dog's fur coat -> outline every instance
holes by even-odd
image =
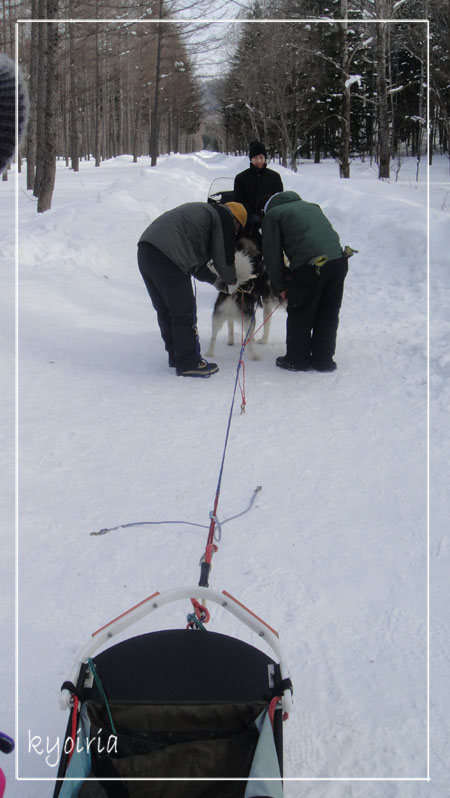
[[[234,345],[234,321],[238,322],[243,330],[243,335],[247,337],[248,341],[246,345],[251,359],[258,360],[259,356],[253,348],[251,339],[255,326],[255,311],[258,306],[263,308],[263,319],[264,323],[263,334],[258,343],[263,344],[267,343],[270,325],[270,316],[278,301],[274,294],[258,248],[252,240],[242,237],[237,243],[235,261],[237,284],[231,295],[220,290],[213,310],[212,325],[212,334],[207,356],[213,356],[218,333],[226,320],[228,325],[228,345]]]

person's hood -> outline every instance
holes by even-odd
[[[265,213],[269,213],[271,209],[280,205],[287,204],[293,202],[301,201],[301,198],[299,194],[293,191],[282,191],[272,196],[268,202],[265,207]]]

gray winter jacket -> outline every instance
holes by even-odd
[[[204,266],[211,259],[219,276],[228,284],[236,283],[236,275],[234,263],[235,241],[235,233],[232,212],[221,205],[219,210],[209,203],[193,202],[184,204],[164,213],[153,221],[143,233],[139,241],[149,242],[161,251],[185,273],[195,275],[198,271],[200,279],[204,279]]]

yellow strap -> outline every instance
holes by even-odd
[[[324,255],[319,255],[321,256],[316,256],[310,259],[309,264],[314,266],[317,268],[319,268],[325,264],[328,260],[328,256]]]
[[[353,254],[357,254],[359,251],[350,247],[351,246],[347,245],[344,248],[344,255],[348,258],[352,257]]]

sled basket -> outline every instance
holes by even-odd
[[[234,201],[234,178],[220,177],[213,181],[209,189],[207,201],[211,204],[222,204]]]
[[[283,693],[290,694],[290,681],[282,676],[284,666],[258,648],[233,637],[203,629],[172,629],[141,634],[118,643],[81,662],[65,738],[54,798],[182,798],[282,798],[282,735]],[[209,588],[184,590],[228,605],[236,616],[247,610],[228,594],[214,594]],[[252,628],[262,623],[268,644],[273,631],[251,613]],[[156,603],[168,602],[167,594],[157,594]]]

